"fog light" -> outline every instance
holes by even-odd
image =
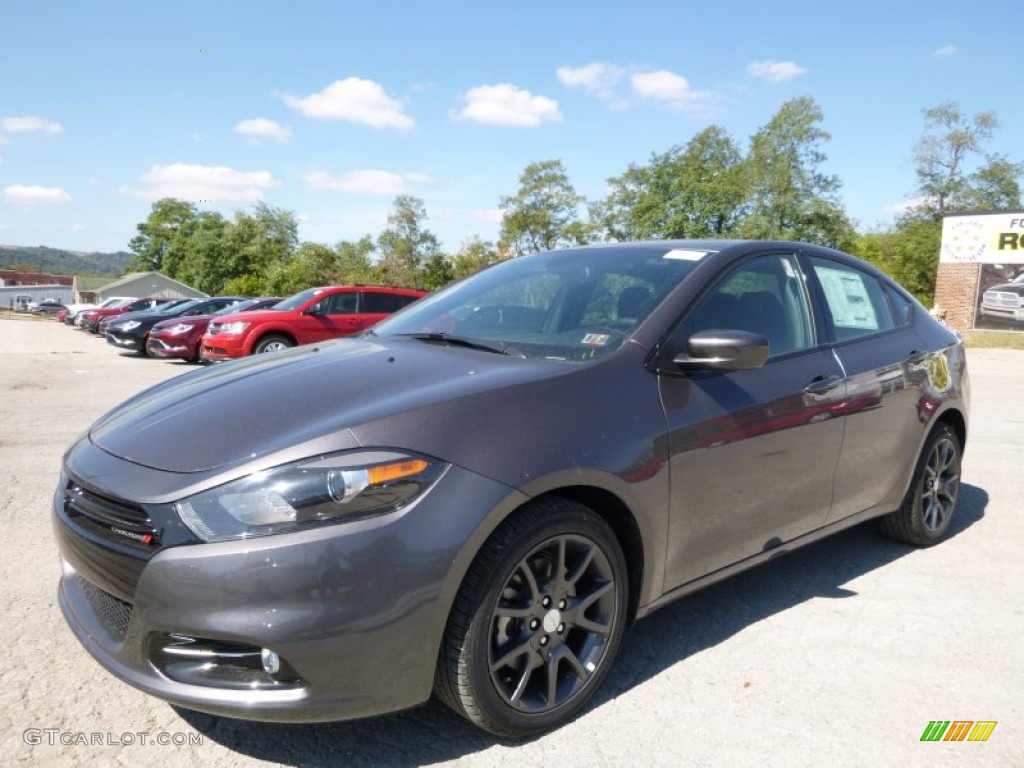
[[[261,659],[263,668],[265,672],[271,675],[276,675],[280,670],[280,659],[278,654],[264,647],[261,651]]]

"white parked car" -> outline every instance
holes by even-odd
[[[79,303],[67,305],[68,313],[64,320],[65,323],[71,325],[76,324],[76,320],[80,313],[89,309],[104,308],[112,308],[134,300],[136,297],[110,297],[99,304],[89,303]]]

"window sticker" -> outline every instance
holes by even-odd
[[[580,343],[584,345],[593,346],[602,346],[606,345],[610,338],[610,334],[600,334],[588,333],[583,338]]]
[[[866,285],[859,274],[843,270],[814,266],[824,292],[836,327],[875,330],[879,328],[878,320],[868,294]]]

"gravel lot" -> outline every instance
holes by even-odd
[[[618,661],[596,702],[578,721],[524,745],[501,743],[477,731],[437,704],[376,720],[317,726],[287,726],[243,723],[174,709],[119,682],[92,661],[66,628],[55,599],[59,565],[47,518],[63,450],[99,415],[142,387],[191,370],[194,366],[125,356],[99,340],[56,323],[0,316],[0,517],[7,526],[0,538],[4,614],[0,637],[9,659],[0,665],[0,753],[5,764],[80,765],[240,766],[245,765],[500,765],[511,759],[552,766],[681,765],[1024,765],[1024,651],[1024,572],[1021,485],[1024,474],[1024,352],[976,349],[970,354],[973,400],[960,512],[952,539],[928,551],[913,550],[878,536],[869,525],[854,529],[677,602],[628,630]],[[989,742],[925,743],[918,741],[930,720],[998,720]],[[183,743],[153,744],[157,737]]]

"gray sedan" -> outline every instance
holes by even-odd
[[[309,722],[374,715],[422,704],[433,694],[477,725],[501,736],[527,736],[560,725],[584,707],[607,673],[627,625],[667,602],[787,551],[874,517],[891,537],[922,547],[942,540],[955,513],[968,417],[968,376],[963,344],[888,277],[850,256],[824,248],[788,242],[683,241],[605,245],[538,254],[504,262],[411,305],[362,336],[251,358],[184,375],[139,394],[103,417],[67,452],[54,499],[54,528],[63,558],[59,602],[73,633],[105,668],[133,686],[186,708],[256,720]]]

